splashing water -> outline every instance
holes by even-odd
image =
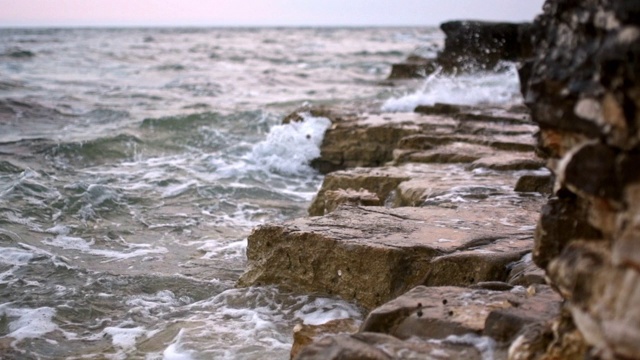
[[[506,70],[501,72],[486,72],[455,75],[444,75],[440,72],[436,72],[428,76],[420,89],[415,92],[402,96],[389,99],[382,105],[382,110],[390,112],[410,112],[420,105],[433,105],[437,103],[445,103],[463,105],[513,105],[521,103],[521,98],[517,70],[515,64],[510,63],[506,65]]]

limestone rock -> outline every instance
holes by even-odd
[[[530,47],[528,34],[531,30],[529,24],[503,23],[498,23],[475,21],[452,21],[443,23],[440,27],[446,36],[444,49],[438,56],[439,63],[448,71],[475,69],[494,69],[499,62],[507,60],[515,61],[527,55]]]
[[[381,165],[391,160],[393,151],[399,140],[404,137],[423,132],[429,132],[434,134],[443,133],[450,133],[456,125],[456,120],[438,116],[428,116],[412,113],[396,113],[380,115],[366,115],[351,117],[334,117],[332,127],[326,131],[321,149],[320,158],[313,160],[311,165],[322,173],[326,173],[337,170],[362,166],[368,167]]]
[[[316,325],[304,324],[297,324],[293,331],[293,343],[290,355],[291,359],[295,358],[305,347],[323,337],[328,335],[347,334],[356,333],[360,324],[353,319],[347,318],[345,319],[340,319],[332,320],[323,324]]]
[[[553,344],[570,343],[565,339],[574,339],[575,347],[550,347],[540,356],[547,358],[582,356],[591,347],[590,354],[600,358],[637,358],[640,353],[640,294],[640,273],[635,252],[639,239],[635,231],[640,213],[640,199],[636,194],[640,182],[638,166],[640,95],[640,21],[637,16],[640,7],[637,1],[609,0],[574,1],[548,0],[544,7],[544,12],[534,23],[534,54],[521,69],[520,74],[525,103],[531,109],[532,119],[540,126],[539,153],[549,158],[547,162],[554,173],[556,194],[543,209],[537,229],[533,260],[547,271],[547,276],[566,301],[568,316],[560,323],[568,325],[553,333]]]
[[[409,58],[404,62],[392,64],[391,71],[387,79],[391,80],[416,78],[425,77],[437,70],[438,66],[437,62],[433,59],[429,59],[415,56]]]
[[[507,343],[511,343],[521,331],[525,330],[529,326],[540,323],[547,324],[560,314],[562,299],[559,295],[548,286],[540,285],[530,286],[527,290],[527,296],[522,299],[512,301],[512,307],[497,309],[491,312],[488,316],[484,325],[483,334],[501,342]]]
[[[342,189],[334,190],[328,190],[324,191],[325,203],[323,214],[334,211],[337,207],[343,204],[357,206],[357,205],[368,206],[378,206],[382,205],[380,198],[375,194],[365,189],[361,189],[357,191],[350,188],[345,189],[347,190]]]
[[[409,173],[396,168],[376,168],[372,169],[362,168],[358,168],[347,171],[337,171],[326,175],[322,185],[312,202],[309,208],[309,215],[314,217],[326,214],[327,204],[332,204],[331,195],[327,196],[327,193],[331,194],[333,191],[352,189],[360,189],[374,195],[379,201],[384,202],[397,187],[399,183],[410,179]],[[330,210],[333,205],[329,205]]]
[[[550,175],[535,175],[527,174],[519,178],[515,186],[514,191],[519,192],[536,192],[544,194],[551,194],[553,190],[553,177]]]
[[[471,333],[487,335],[497,341],[508,342],[518,334],[524,327],[537,322],[547,322],[559,314],[561,298],[547,286],[540,286],[531,291],[495,291],[457,287],[432,287],[418,286],[399,297],[371,311],[361,326],[360,331],[386,333],[401,339],[416,337],[424,339],[443,339],[453,335],[462,335]]]
[[[535,221],[536,211],[524,209],[495,208],[488,204],[484,207],[451,209],[441,208],[400,208],[390,209],[379,207],[341,207],[326,216],[292,220],[279,224],[264,225],[255,229],[249,237],[247,251],[248,269],[238,282],[242,286],[273,284],[300,291],[337,295],[347,300],[352,300],[367,308],[379,305],[424,281],[439,256],[461,252],[462,255],[445,259],[450,263],[467,261],[464,251],[476,248],[479,257],[486,256],[480,262],[489,263],[495,259],[519,257],[531,243],[526,237],[530,235],[531,224]],[[468,275],[478,282],[496,280],[482,265],[476,272]],[[442,271],[437,278],[430,274],[429,279],[440,284],[459,283],[460,277],[456,275],[447,280],[448,272]],[[505,266],[501,279],[509,272]]]

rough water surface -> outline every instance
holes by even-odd
[[[306,102],[330,104],[347,102],[378,104],[376,110],[402,111],[421,100],[454,102],[463,91],[465,104],[490,102],[486,94],[500,85],[498,103],[519,102],[515,73],[467,78],[435,78],[388,87],[380,85],[390,66],[412,52],[430,55],[442,44],[442,34],[434,28],[352,28],[348,29],[250,28],[242,29],[66,29],[0,30],[0,353],[9,358],[124,359],[287,359],[293,327],[298,323],[320,323],[332,319],[363,316],[357,305],[320,296],[282,292],[272,287],[233,288],[245,266],[246,238],[254,225],[303,216],[323,177],[307,165],[316,155],[329,120],[306,115],[303,122],[279,125],[282,116]],[[482,88],[477,97],[467,89]]]

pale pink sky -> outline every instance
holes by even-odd
[[[436,25],[443,21],[453,19],[472,19],[514,21],[530,21],[541,9],[544,0],[458,0],[450,1],[436,0],[0,0],[0,27],[23,26],[167,26],[286,25]]]

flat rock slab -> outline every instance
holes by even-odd
[[[316,325],[308,324],[299,324],[294,327],[293,334],[293,343],[290,355],[291,359],[295,358],[306,346],[328,335],[353,334],[357,332],[360,324],[360,322],[350,318],[343,318],[329,321],[323,324]]]
[[[519,288],[515,291],[496,291],[455,287],[432,287],[418,286],[399,297],[371,311],[361,326],[360,331],[385,333],[401,339],[416,337],[423,339],[442,339],[452,335],[483,334],[500,341],[508,341],[517,335],[526,325],[540,321],[547,321],[559,314],[561,298],[547,286],[540,286],[530,291]]]
[[[296,219],[282,223],[265,225],[256,228],[249,237],[247,251],[248,269],[238,282],[240,286],[274,284],[297,291],[335,295],[357,302],[366,308],[373,308],[421,283],[428,277],[433,280],[432,270],[439,257],[472,250],[481,256],[475,260],[489,261],[507,253],[516,260],[532,248],[531,228],[538,216],[537,212],[521,208],[486,208],[482,209],[462,208],[454,209],[405,207],[401,208],[359,207],[342,207],[326,216]],[[486,265],[471,268],[470,276],[477,282],[498,280],[484,277]],[[441,272],[437,281],[447,285],[447,272]],[[451,283],[456,284],[459,278],[451,278]],[[459,261],[469,261],[463,255]],[[503,277],[509,272],[505,267]]]

